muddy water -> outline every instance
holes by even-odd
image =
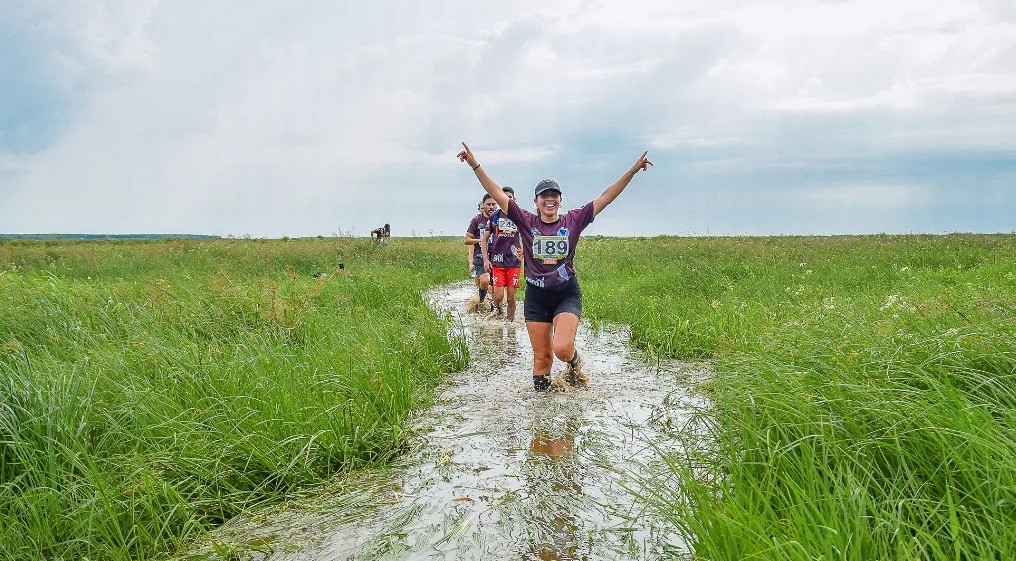
[[[705,405],[677,382],[689,372],[676,372],[690,367],[647,365],[632,354],[623,329],[594,330],[584,321],[577,338],[591,386],[550,394],[533,392],[531,377],[532,353],[523,321],[511,324],[465,312],[466,302],[476,289],[464,282],[432,292],[428,299],[437,310],[451,314],[459,334],[467,338],[472,358],[466,371],[450,376],[433,405],[415,418],[412,448],[390,479],[364,486],[331,515],[326,511],[285,523],[289,537],[273,532],[272,543],[259,557],[274,560],[435,560],[538,559],[543,560],[658,559],[678,557],[686,548],[673,528],[639,508],[630,491],[634,478],[666,478],[658,452],[681,452],[676,432],[687,426],[692,412]],[[350,501],[362,503],[350,517]],[[555,361],[554,375],[564,370],[564,364]]]

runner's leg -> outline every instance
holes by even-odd
[[[551,331],[552,333],[552,323],[527,321],[526,324],[534,354],[534,363],[533,370],[534,380],[538,377],[543,377],[549,384],[549,376],[553,361]]]
[[[549,390],[550,374],[553,362],[552,338],[553,326],[553,312],[555,305],[556,295],[534,286],[527,287],[525,309],[524,307],[526,325],[534,355],[533,376],[534,390],[539,391]]]
[[[490,280],[489,273],[485,273],[481,275],[478,275],[477,280],[481,302],[483,302],[486,297],[488,291],[490,287]]]
[[[572,359],[575,355],[575,340],[579,323],[579,318],[573,314],[568,312],[564,312],[556,315],[553,320],[553,343],[552,341],[553,352],[560,360],[566,362]]]
[[[506,317],[510,321],[514,320],[517,299],[516,294],[518,289],[521,284],[521,268],[509,268],[505,285],[507,289],[507,313]]]
[[[489,275],[483,266],[482,256],[477,255],[473,255],[473,269],[476,286],[477,286],[480,303],[483,303],[486,297],[489,286]]]
[[[513,320],[515,315],[516,307],[516,296],[517,288],[510,285],[506,288],[507,296],[507,307],[506,316],[509,320]]]
[[[491,289],[493,301],[498,308],[502,306],[505,294],[504,285],[501,278],[500,269],[494,269],[491,280]]]

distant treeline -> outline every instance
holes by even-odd
[[[221,236],[209,235],[185,234],[0,234],[0,239],[68,239],[87,240],[96,239],[100,240],[105,239],[212,239],[217,239]]]

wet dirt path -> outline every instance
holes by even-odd
[[[440,313],[449,313],[468,342],[472,359],[466,371],[450,376],[431,407],[416,416],[410,452],[399,463],[402,467],[393,480],[359,495],[367,514],[342,521],[321,512],[303,522],[302,537],[283,548],[274,547],[259,558],[274,560],[473,560],[502,559],[579,560],[670,559],[687,550],[674,529],[640,509],[630,492],[632,477],[667,478],[657,450],[680,452],[675,432],[687,427],[692,411],[706,405],[677,382],[690,366],[675,364],[663,368],[637,360],[622,328],[595,330],[584,321],[576,342],[582,352],[591,386],[560,393],[534,393],[531,378],[532,355],[524,322],[508,323],[465,312],[467,299],[476,292],[471,283],[459,283],[431,292],[427,298]],[[565,365],[555,360],[554,376],[563,371]]]

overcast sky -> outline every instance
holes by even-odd
[[[0,233],[190,233],[265,237],[357,234],[389,222],[394,235],[462,235],[483,192],[469,169],[454,157],[464,139],[497,182],[515,187],[528,205],[537,181],[555,177],[564,189],[565,207],[578,207],[600,193],[647,149],[656,167],[639,176],[587,232],[605,235],[735,235],[942,232],[1011,232],[1016,230],[1016,3],[1011,0],[935,0],[599,2],[312,2],[71,1],[0,1]]]

